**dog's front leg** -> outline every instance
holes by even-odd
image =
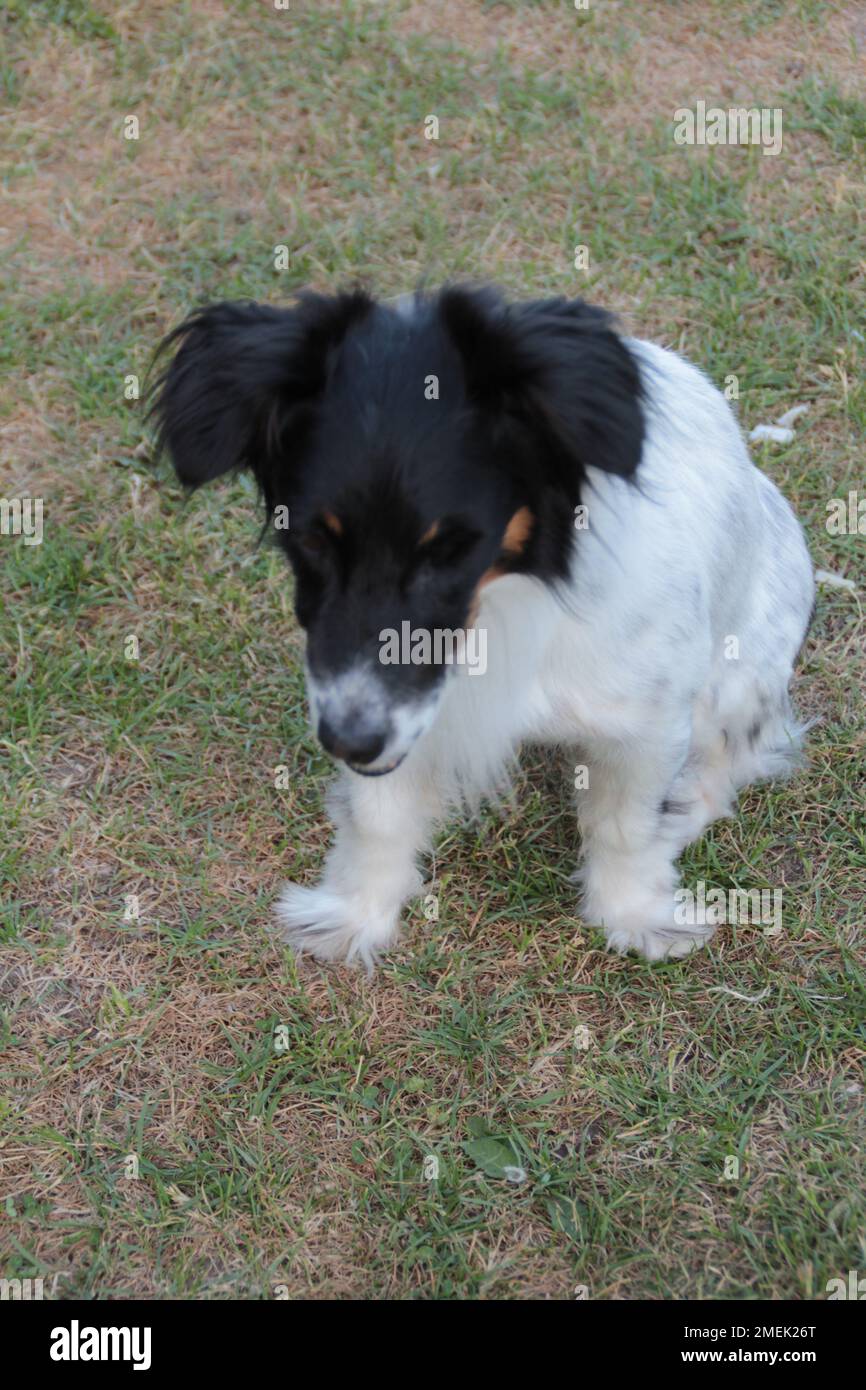
[[[284,939],[295,951],[308,952],[323,960],[343,959],[363,964],[369,970],[397,937],[400,911],[406,900],[420,889],[421,879],[416,860],[425,848],[439,808],[432,779],[424,777],[416,765],[411,772],[405,764],[384,776],[369,779],[345,770],[329,792],[328,806],[336,826],[335,840],[326,857],[323,878],[314,888],[289,883],[283,890],[275,908]]]

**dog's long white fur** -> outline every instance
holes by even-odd
[[[537,581],[512,574],[484,586],[476,623],[487,629],[487,672],[474,678],[459,668],[449,675],[437,716],[394,773],[371,780],[343,770],[329,798],[337,833],[318,887],[286,886],[276,909],[284,934],[294,948],[371,965],[396,937],[402,906],[421,886],[418,862],[438,821],[502,787],[521,742],[555,742],[569,748],[569,763],[587,766],[588,785],[578,798],[583,916],[602,927],[612,949],[635,949],[650,959],[685,954],[710,936],[714,924],[681,926],[675,918],[676,857],[711,821],[730,812],[738,789],[755,780],[784,775],[795,765],[803,728],[792,716],[787,689],[813,601],[813,570],[800,526],[781,492],[752,464],[730,405],[702,373],[673,353],[646,342],[630,341],[645,386],[647,433],[635,485],[597,469],[589,469],[587,528],[576,532],[572,577],[559,596]]]

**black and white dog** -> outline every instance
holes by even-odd
[[[302,295],[291,308],[222,303],[197,312],[166,339],[175,353],[158,384],[155,415],[181,481],[194,487],[242,465],[253,470],[270,516],[290,518],[275,533],[294,570],[296,615],[307,636],[308,686],[313,723],[325,748],[345,765],[331,795],[336,837],[317,887],[287,885],[277,906],[286,939],[297,949],[370,964],[395,940],[402,904],[421,887],[417,859],[443,816],[500,789],[523,740],[565,744],[586,771],[578,798],[584,917],[602,926],[610,947],[654,958],[683,955],[712,935],[715,920],[683,926],[675,910],[676,857],[712,821],[731,812],[737,788],[792,769],[804,730],[791,715],[787,688],[813,605],[812,568],[801,528],[782,494],[751,462],[733,413],[703,374],[669,350],[619,336],[603,310],[565,299],[509,304],[495,290],[457,287],[380,304],[361,292]],[[411,635],[486,636],[485,670],[454,660],[383,659],[386,633]]]

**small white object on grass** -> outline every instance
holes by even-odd
[[[823,569],[819,569],[815,571],[815,579],[817,583],[851,590],[856,590],[856,586],[855,582],[847,578]]]
[[[503,1174],[507,1181],[515,1185],[523,1183],[526,1179],[527,1175],[525,1169],[516,1165],[505,1165],[502,1170]]]
[[[769,995],[771,991],[769,985],[764,989],[754,996],[746,994],[725,986],[711,987],[708,992],[712,993],[717,992],[730,996],[744,1002],[755,1003],[760,1002]]]
[[[809,404],[799,404],[792,407],[775,421],[776,425],[785,428],[792,426],[795,420],[803,414],[807,413],[809,409]]]
[[[773,425],[758,425],[749,434],[749,440],[755,442],[765,440],[780,443],[791,443],[795,437],[794,431],[791,427],[797,418],[809,410],[808,404],[799,404],[792,407],[777,419]]]
[[[758,425],[749,433],[749,440],[756,442],[764,440],[780,443],[790,443],[795,437],[793,429],[780,427],[773,425]]]

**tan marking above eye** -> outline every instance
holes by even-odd
[[[324,512],[323,519],[325,526],[335,535],[340,537],[343,533],[343,525],[339,518],[332,512]]]
[[[477,584],[473,594],[465,625],[468,629],[475,625],[481,600],[481,590],[496,579],[505,575],[508,571],[497,564],[488,568],[482,575]]]
[[[524,506],[513,515],[504,533],[501,550],[504,556],[515,557],[521,553],[531,533],[536,519],[528,507]],[[487,569],[482,575],[477,584],[471,612],[474,616],[479,600],[480,590],[488,584],[509,572],[504,563],[497,563]]]
[[[502,542],[502,550],[505,554],[513,556],[519,555],[525,547],[533,528],[535,520],[533,513],[525,506],[519,509],[511,518],[505,531]]]
[[[418,543],[419,546],[426,544],[433,540],[438,532],[439,525],[439,521],[435,520],[421,538]]]
[[[476,587],[476,594],[485,586],[499,577],[503,577],[508,573],[507,569],[500,565],[495,565],[488,568],[482,575]]]

